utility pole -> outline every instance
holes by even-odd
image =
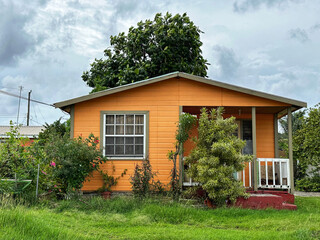
[[[27,119],[27,126],[29,126],[30,116],[30,99],[32,90],[30,90],[28,94],[28,104]]]
[[[21,96],[22,88],[24,87],[20,86],[19,87],[20,91],[19,98],[18,110],[17,119],[17,127],[19,124],[19,114],[20,110]]]

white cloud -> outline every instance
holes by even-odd
[[[32,97],[43,102],[52,103],[87,94],[90,90],[81,79],[82,71],[89,69],[92,59],[103,57],[103,50],[109,46],[109,37],[126,30],[141,20],[152,19],[157,12],[165,13],[168,11],[174,14],[187,12],[191,19],[205,33],[201,35],[203,55],[211,62],[208,73],[209,77],[230,83],[306,101],[311,105],[319,102],[320,84],[320,31],[318,15],[320,11],[320,3],[313,1],[288,0],[278,1],[257,0],[225,1],[221,0],[209,2],[197,0],[159,1],[110,1],[72,0],[64,1],[54,0],[29,2],[0,0],[0,32],[0,46],[9,46],[0,50],[0,89],[18,94],[18,85],[23,85],[24,89],[23,93],[26,97],[28,89],[32,89]],[[34,104],[32,112],[33,123],[52,122],[65,115],[60,111],[44,106]],[[7,124],[8,119],[1,116],[6,115],[16,116],[18,99],[0,94],[0,124]],[[21,105],[23,115],[26,107]]]

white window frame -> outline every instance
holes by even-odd
[[[103,147],[102,145],[103,151],[103,156],[105,156],[109,159],[116,160],[141,160],[146,158],[147,146],[147,139],[148,135],[147,130],[148,120],[147,118],[148,112],[138,112],[140,111],[134,112],[127,111],[111,112],[106,111],[102,113],[103,115],[103,123],[102,121],[103,127],[103,136],[102,134],[103,140],[102,139]],[[142,156],[137,157],[133,156],[107,156],[106,153],[106,137],[143,137],[143,152]],[[126,119],[126,115],[143,115],[144,122],[143,125],[143,135],[136,135],[134,134],[130,135],[126,135],[125,133]],[[114,115],[115,120],[117,115],[124,115],[124,134],[122,135],[115,135],[117,134],[111,135],[107,135],[106,132],[106,125],[107,127],[106,120],[106,116],[109,115]],[[114,122],[114,134],[116,129],[116,124]],[[134,125],[134,133],[135,131],[135,126],[137,126],[134,121],[133,127]]]

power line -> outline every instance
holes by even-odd
[[[26,100],[28,100],[28,98],[21,96],[21,97],[18,95],[11,93],[1,90],[0,89],[0,93],[11,96],[19,98]],[[30,100],[30,101],[41,104],[49,106],[54,107],[54,105],[42,102],[37,100],[31,99]]]

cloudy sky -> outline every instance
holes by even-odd
[[[40,0],[36,1],[0,0],[0,90],[19,95],[19,86],[23,87],[22,96],[27,97],[28,91],[32,90],[32,98],[49,104],[86,94],[91,90],[81,79],[82,72],[88,69],[94,58],[103,58],[103,50],[109,46],[109,37],[127,30],[141,20],[152,19],[157,12],[187,13],[192,21],[204,32],[201,37],[203,54],[210,64],[208,74],[209,78],[307,102],[310,107],[320,102],[320,1],[314,0],[218,0],[210,1],[190,0],[162,1],[124,0],[99,0]],[[31,103],[31,125],[41,125],[46,122],[51,123],[61,117],[66,120],[68,116],[58,109],[35,103]],[[18,98],[0,94],[0,125],[7,125],[11,119],[17,122]],[[26,124],[27,103],[22,99],[21,104],[19,123]]]

